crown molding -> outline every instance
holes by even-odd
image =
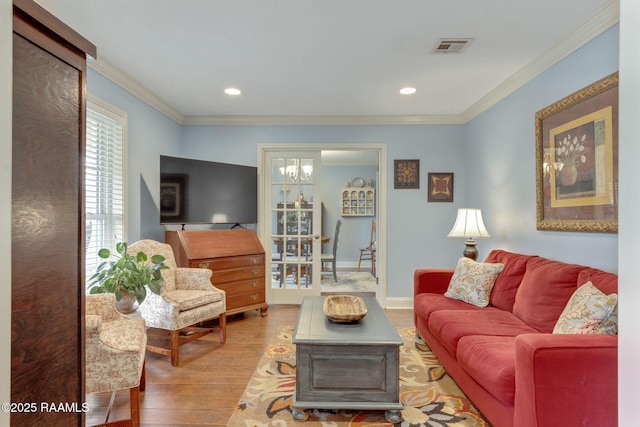
[[[166,103],[160,98],[122,71],[103,59],[99,58],[98,60],[86,62],[93,69],[143,101],[157,110],[169,118],[182,125],[184,121],[184,116]]]
[[[469,121],[494,105],[504,98],[517,90],[549,68],[619,22],[619,0],[613,0],[599,13],[577,29],[567,35],[550,49],[510,77],[462,113],[463,123]]]
[[[459,124],[464,123],[459,115],[378,115],[365,116],[347,115],[343,116],[335,115],[320,115],[316,116],[290,115],[275,116],[263,115],[256,115],[252,116],[185,116],[183,125],[395,125],[418,124]]]
[[[353,115],[349,116],[327,115],[312,116],[292,115],[273,116],[269,115],[227,116],[185,116],[173,108],[132,78],[103,59],[88,62],[89,66],[121,87],[181,125],[382,125],[463,124],[474,118],[500,101],[567,56],[619,22],[619,0],[612,0],[603,10],[577,29],[566,36],[553,47],[517,72],[460,114],[440,115],[377,115],[365,116]]]

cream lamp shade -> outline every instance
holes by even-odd
[[[476,261],[478,254],[474,238],[491,238],[483,222],[481,211],[480,209],[460,208],[458,211],[456,220],[453,227],[447,237],[465,237],[467,238],[465,250],[463,251],[463,255]]]

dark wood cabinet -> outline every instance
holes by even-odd
[[[265,290],[265,251],[254,230],[240,229],[233,230],[209,230],[167,231],[165,237],[166,242],[172,246],[178,267],[207,268],[212,270],[211,284],[226,292],[226,309],[228,315],[244,312],[255,309],[260,310],[262,315],[266,315],[267,309]]]
[[[33,1],[13,0],[12,195],[12,229],[11,270],[12,307],[11,322],[11,403],[38,403],[37,411],[12,411],[10,418],[13,426],[84,426],[82,407],[84,396],[84,198],[83,192],[86,91],[86,55],[96,57],[95,47]],[[69,404],[78,411],[42,411],[39,402]]]

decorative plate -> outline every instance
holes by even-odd
[[[367,312],[367,308],[364,300],[360,297],[348,295],[333,295],[325,298],[323,309],[325,315],[332,321],[338,323],[344,323],[357,322],[366,316]]]
[[[357,187],[359,188],[364,186],[364,179],[360,177],[359,177],[352,179],[351,186],[353,187]]]

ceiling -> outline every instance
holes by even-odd
[[[98,60],[89,65],[182,124],[223,123],[464,123],[618,21],[618,0],[220,0],[36,0],[98,47]],[[432,53],[441,38],[473,38],[462,53]],[[243,94],[233,97],[222,92],[227,87],[240,88]],[[399,90],[409,85],[418,89],[414,95],[400,95]]]

